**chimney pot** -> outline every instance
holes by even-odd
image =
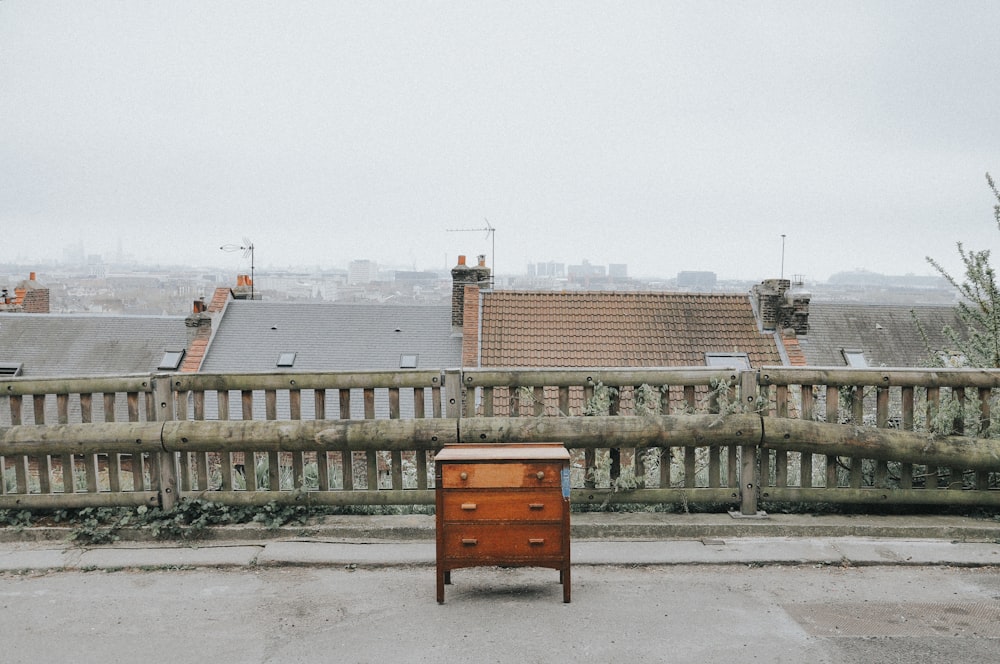
[[[458,265],[461,266],[465,266],[466,264],[466,256],[464,255],[459,255],[458,258]]]
[[[485,267],[486,263],[486,256],[481,254],[482,255],[478,255],[478,266],[481,267]]]

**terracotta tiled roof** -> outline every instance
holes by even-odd
[[[706,352],[746,352],[753,367],[782,364],[773,335],[759,332],[748,295],[635,292],[568,292],[494,291],[482,293],[481,366],[560,367],[609,367],[704,366]]]
[[[789,366],[807,366],[808,362],[803,352],[798,340],[795,336],[790,336],[781,338],[781,342],[785,349],[788,360]]]

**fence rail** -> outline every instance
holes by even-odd
[[[743,514],[754,514],[764,506],[797,503],[944,505],[995,507],[1000,504],[1000,422],[994,422],[1000,371],[764,367],[756,371],[697,367],[674,369],[489,369],[380,372],[225,374],[160,374],[122,377],[0,380],[0,508],[48,509],[93,506],[174,505],[179,498],[202,497],[229,504],[265,504],[272,501],[328,505],[433,505],[432,454],[447,442],[563,442],[572,453],[572,501],[578,505],[696,503],[736,506]]]

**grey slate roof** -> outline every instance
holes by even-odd
[[[156,372],[166,349],[184,349],[188,343],[184,317],[99,315],[89,314],[16,314],[0,314],[0,362],[23,363],[22,377],[78,377]]]
[[[229,302],[207,351],[199,372],[336,371],[399,370],[401,354],[417,354],[417,369],[458,367],[461,363],[461,337],[452,335],[450,306],[359,305],[327,303],[287,303],[236,300]],[[280,353],[297,353],[293,368],[276,367]]]
[[[913,320],[914,314],[919,319],[933,349],[948,350],[950,344],[941,332],[947,324],[960,332],[965,329],[958,317],[956,308],[947,306],[878,305],[854,303],[829,303],[812,301],[809,306],[809,327],[807,336],[801,336],[797,339],[810,366],[847,366],[841,349],[862,350],[870,367],[923,367],[930,366],[927,348]]]

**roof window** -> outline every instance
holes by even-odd
[[[295,352],[283,352],[279,354],[279,356],[276,365],[278,367],[282,367],[289,368],[294,366],[295,361],[297,353]]]
[[[160,370],[178,370],[186,352],[183,348],[179,350],[166,350],[157,368]]]
[[[16,377],[21,375],[23,366],[23,363],[9,362],[0,362],[0,378]]]
[[[728,368],[730,367],[742,370],[749,370],[752,368],[747,353],[706,353],[705,358],[706,366],[713,367],[723,367]]]
[[[848,367],[855,368],[866,368],[870,366],[862,350],[854,349],[842,349],[842,354]]]
[[[417,368],[418,364],[418,354],[401,354],[400,359],[400,363],[399,365],[401,369],[413,369]]]

